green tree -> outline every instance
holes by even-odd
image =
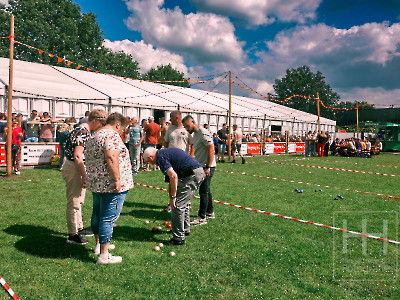
[[[167,64],[169,65],[163,65],[159,66],[155,69],[153,68],[148,71],[148,72],[143,74],[142,79],[144,80],[157,81],[161,81],[171,85],[186,87],[190,87],[190,85],[186,80],[184,77],[184,73],[172,68],[171,64]],[[177,82],[164,82],[166,81],[179,81]],[[180,82],[180,81],[184,81],[185,82]]]
[[[16,59],[55,65],[57,64],[57,57],[64,58],[75,63],[72,67],[76,67],[78,64],[96,71],[134,78],[138,78],[138,65],[130,56],[123,53],[112,53],[102,46],[103,34],[97,21],[97,16],[91,12],[85,14],[81,12],[80,6],[69,0],[10,0],[10,6],[5,9],[15,15],[15,32],[16,40],[45,51],[42,55],[37,50],[16,44],[14,53]],[[3,37],[9,35],[10,29],[9,18],[5,13],[0,13],[0,32]],[[9,39],[1,39],[0,46],[0,56],[8,57]],[[56,57],[50,57],[48,53],[54,54]],[[126,68],[121,69],[122,62]],[[58,65],[65,66],[64,62]]]
[[[277,95],[278,100],[282,101],[294,95],[309,96],[311,99],[300,97],[293,97],[287,101],[284,105],[303,111],[308,112],[313,114],[317,114],[317,101],[312,98],[317,98],[317,93],[319,93],[319,97],[325,106],[330,107],[335,107],[340,99],[340,97],[337,93],[333,91],[329,84],[325,83],[325,78],[320,71],[313,73],[308,66],[302,66],[295,69],[290,69],[286,70],[286,74],[283,78],[275,80],[274,89]],[[327,108],[320,104],[320,110],[321,116],[329,118],[334,118],[334,110]]]

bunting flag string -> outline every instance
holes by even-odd
[[[213,81],[202,80],[198,79],[176,80],[156,80],[154,81],[150,80],[146,80],[131,78],[123,77],[115,75],[104,73],[99,72],[101,71],[94,70],[66,59],[66,58],[59,57],[54,54],[50,53],[47,53],[48,56],[52,58],[57,58],[57,64],[62,63],[60,62],[65,62],[66,66],[70,67],[72,65],[76,65],[75,69],[80,70],[78,69],[82,69],[88,72],[93,72],[97,74],[101,73],[102,74],[115,76],[119,78],[123,78],[125,80],[129,79],[134,80],[140,81],[141,82],[146,81],[144,82],[163,83],[207,83],[207,82],[211,83]],[[26,47],[30,49],[33,49],[39,52],[40,56],[41,55],[45,53],[45,51],[40,49],[33,46],[31,46],[19,41],[14,41],[15,44],[21,45]],[[11,36],[3,36],[5,37],[0,37],[1,38],[11,38]]]
[[[316,100],[319,98],[313,98],[310,96],[298,95],[296,94],[286,98],[284,100],[280,100],[269,97],[262,94],[253,89],[246,84],[240,79],[236,76],[235,76],[237,80],[241,82],[241,83],[235,82],[237,81],[232,81],[232,84],[237,85],[240,89],[244,89],[248,91],[261,97],[266,100],[283,104],[287,103],[289,100],[295,97],[300,97],[306,99],[312,100]],[[337,107],[333,107],[325,105],[321,99],[319,99],[320,102],[323,107],[327,109],[336,110],[341,110],[345,111],[356,110],[356,109],[368,106],[388,106],[392,108],[395,106],[400,106],[400,104],[368,104],[360,104],[356,107],[351,108]]]
[[[140,82],[167,83],[201,83],[219,83],[223,81],[229,81],[225,79],[223,80],[201,80],[197,79],[193,80],[189,79],[185,80],[163,80],[165,81],[157,80],[146,80],[131,78],[123,77],[100,72],[73,62],[65,58],[59,57],[51,53],[47,53],[48,56],[52,58],[57,58],[57,65],[63,62],[69,67],[72,65],[76,65],[75,69],[82,69],[88,72],[94,72],[95,74],[99,74],[109,75],[124,79],[136,80]],[[251,93],[255,94],[268,101],[276,102],[278,103],[285,104],[291,99],[296,97],[300,97],[306,99],[312,100],[316,100],[319,98],[312,98],[311,96],[297,95],[293,95],[282,100],[275,99],[264,95],[253,89],[246,84],[236,76],[236,79],[242,83],[240,83],[233,81],[230,83],[237,85],[241,89],[245,89]],[[360,107],[364,107],[369,105],[376,106],[376,105],[383,106],[389,106],[393,108],[395,106],[400,105],[400,104],[393,104],[389,105],[379,104],[363,104],[353,108],[333,107],[325,105],[321,99],[319,100],[324,108],[334,110],[346,110],[346,111],[359,109]],[[24,43],[19,41],[14,41],[15,44],[21,45],[34,50],[38,51],[41,56],[45,51],[30,45]],[[15,36],[8,35],[10,36],[1,36],[0,38],[15,38]]]

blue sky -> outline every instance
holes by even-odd
[[[192,77],[216,74],[230,70],[238,77],[254,89],[264,94],[273,91],[274,79],[284,76],[286,69],[307,65],[315,72],[320,70],[326,78],[326,82],[346,101],[365,101],[376,104],[400,104],[400,84],[398,77],[400,66],[400,1],[394,0],[223,0],[72,0],[81,6],[83,12],[91,11],[96,14],[105,39],[104,45],[115,51],[124,51],[132,55],[143,72],[158,65],[171,63],[173,67],[185,73],[187,77]]]

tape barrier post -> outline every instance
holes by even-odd
[[[8,293],[12,299],[19,300],[19,299],[14,292],[2,277],[0,275],[0,282],[1,284]]]
[[[399,241],[386,239],[381,237],[344,229],[337,227],[332,226],[305,220],[291,217],[283,215],[265,211],[251,208],[238,205],[226,202],[215,200],[211,201],[221,204],[246,210],[260,213],[264,214],[278,217],[302,223],[304,223],[327,228],[334,230],[345,232],[352,234],[370,238],[382,241],[399,245],[400,243]],[[151,188],[158,190],[164,191],[168,191],[167,189],[156,187],[149,185],[142,184],[134,182],[135,185]],[[200,198],[199,196],[195,196],[195,198]]]

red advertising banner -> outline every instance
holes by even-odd
[[[262,147],[261,143],[247,143],[247,154],[261,154],[261,151]]]
[[[274,153],[284,153],[285,151],[286,145],[283,141],[282,143],[274,143]]]
[[[1,144],[0,147],[0,165],[5,165],[6,163],[6,155],[5,144]]]
[[[305,143],[296,143],[296,153],[299,152],[305,152]]]

